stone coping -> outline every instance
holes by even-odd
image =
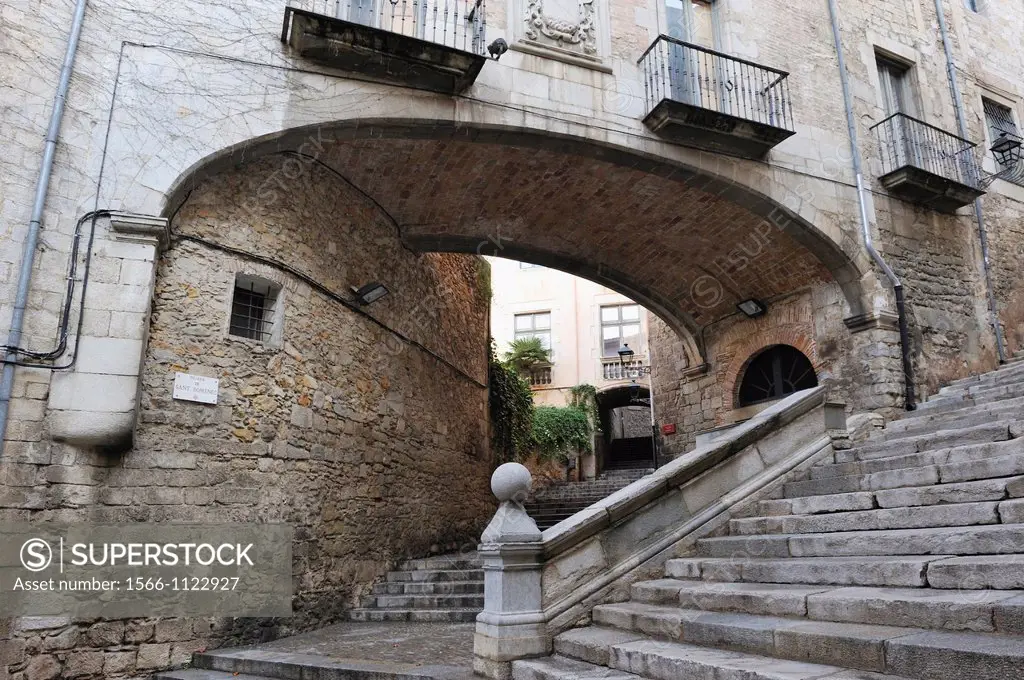
[[[826,389],[821,386],[792,394],[739,425],[712,443],[700,447],[668,463],[649,475],[615,492],[607,497],[544,531],[542,535],[542,554],[545,562],[566,552],[640,508],[678,488],[774,431],[778,430],[817,407],[825,403]]]

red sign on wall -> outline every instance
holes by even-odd
[[[661,428],[662,434],[667,435],[676,434],[676,426],[673,422],[672,424],[663,424]]]

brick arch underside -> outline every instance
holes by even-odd
[[[170,194],[168,213],[191,186],[225,166],[270,153],[291,154],[292,172],[283,171],[269,191],[286,191],[304,177],[303,165],[325,165],[340,182],[356,189],[392,222],[406,246],[419,251],[473,252],[528,261],[589,278],[639,301],[681,335],[691,355],[705,359],[698,329],[735,311],[737,302],[750,297],[769,299],[815,283],[835,281],[843,288],[851,313],[860,313],[863,297],[857,267],[834,242],[775,203],[741,185],[626,151],[552,137],[501,132],[382,127],[364,126],[327,135],[321,130],[291,134],[225,151],[187,174]]]

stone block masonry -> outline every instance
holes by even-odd
[[[135,676],[187,662],[195,651],[311,629],[340,620],[398,560],[475,541],[495,506],[487,487],[491,469],[486,410],[487,296],[479,289],[481,260],[472,256],[412,253],[402,247],[392,226],[360,196],[313,166],[284,193],[270,200],[255,198],[257,188],[280,167],[283,157],[272,157],[211,179],[195,189],[172,223],[174,237],[157,262],[152,309],[142,367],[117,388],[95,383],[139,365],[139,348],[114,346],[132,339],[108,336],[84,337],[80,348],[99,347],[69,377],[78,383],[70,397],[56,380],[50,394],[51,408],[99,408],[120,399],[133,417],[137,391],[140,407],[133,448],[116,456],[44,441],[5,464],[2,518],[81,520],[183,522],[284,522],[296,526],[294,618],[278,620],[188,619],[111,621],[15,620],[0,637],[0,668],[28,680],[58,677],[107,678]],[[266,343],[230,335],[228,322],[237,273],[279,284],[280,332]],[[177,371],[219,378],[219,403],[210,406],[171,398]],[[350,298],[350,287],[376,280],[387,286],[391,294],[358,313],[305,282],[307,278]],[[146,284],[145,272],[128,274],[131,286]]]

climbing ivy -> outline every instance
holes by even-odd
[[[600,419],[597,401],[597,389],[592,385],[584,383],[570,388],[570,400],[569,405],[585,412],[588,416],[595,431],[599,428]]]
[[[530,448],[534,409],[532,393],[528,384],[515,368],[498,361],[494,342],[492,338],[490,351],[489,372],[489,402],[492,436],[492,444],[495,454],[501,462],[508,462],[527,454]]]
[[[562,407],[541,406],[534,409],[533,417],[532,438],[535,449],[543,459],[557,459],[564,460],[580,452],[592,452],[593,436],[593,427],[586,411],[572,406]]]

